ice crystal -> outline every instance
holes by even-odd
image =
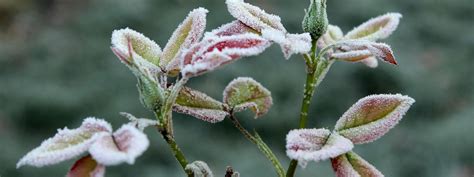
[[[288,133],[286,139],[286,152],[288,156],[292,159],[298,160],[300,165],[305,166],[308,161],[316,161],[316,162],[327,159],[336,157],[351,150],[353,147],[353,143],[349,140],[341,136],[337,132],[332,132],[326,129],[296,129],[298,130],[293,130]]]
[[[374,141],[382,136],[386,133],[398,123],[414,102],[412,98],[398,94],[393,95],[389,94],[382,94],[378,95],[371,95],[361,99],[347,110],[337,122],[335,128],[336,131],[343,136],[351,140],[355,144],[361,144]]]
[[[224,102],[230,106],[234,111],[234,112],[238,112],[247,109],[251,109],[255,114],[255,118],[259,117],[267,113],[269,109],[273,103],[270,91],[265,88],[259,83],[251,78],[245,77],[239,77],[230,82],[225,89],[223,93],[223,98]]]
[[[351,151],[345,154],[339,156],[335,158],[331,159],[332,165],[337,177],[383,177],[384,175],[373,166],[359,156],[355,153]]]

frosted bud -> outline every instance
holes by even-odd
[[[160,66],[167,69],[169,75],[175,75],[179,73],[179,62],[175,62],[174,60],[179,60],[178,58],[182,51],[190,47],[199,41],[205,29],[206,25],[206,15],[208,12],[208,10],[204,8],[197,8],[190,12],[186,18],[177,28],[173,33],[171,37],[163,50],[162,58],[160,62]]]
[[[296,130],[292,130],[287,134],[286,141],[286,152],[288,156],[292,159],[298,160],[301,166],[305,167],[308,161],[313,161],[317,162],[323,160],[336,157],[351,150],[353,147],[353,143],[349,140],[341,136],[335,132],[331,132],[326,129],[298,129]]]
[[[191,163],[186,165],[185,170],[193,172],[194,176],[195,177],[213,177],[213,174],[211,170],[205,162],[201,161],[195,161]]]
[[[381,137],[397,124],[415,101],[413,98],[407,96],[403,96],[399,94],[381,94],[379,95],[371,95],[363,98],[349,108],[336,123],[335,130],[336,131],[343,136],[349,139],[355,144],[361,144],[371,142]]]
[[[24,156],[17,164],[17,168],[27,165],[39,167],[56,164],[76,157],[87,151],[93,142],[103,134],[107,134],[111,133],[112,129],[110,124],[103,120],[90,117],[85,119],[79,128],[73,129],[63,128],[65,129],[59,129],[55,136],[42,142],[40,146],[34,149]]]
[[[310,33],[313,40],[318,40],[326,31],[328,27],[328,20],[326,10],[326,0],[310,0],[310,4],[307,10],[302,23],[302,27],[304,31]]]
[[[66,176],[67,177],[104,177],[105,173],[105,166],[102,165],[97,163],[90,155],[88,155],[84,157],[75,162],[73,166],[71,168]]]
[[[259,83],[251,78],[245,77],[239,77],[230,82],[225,89],[223,93],[223,98],[224,102],[232,108],[236,112],[242,111],[246,109],[251,109],[255,114],[255,118],[259,117],[267,113],[272,104],[273,104],[270,91],[265,88]]]
[[[332,166],[334,171],[336,175],[336,177],[383,177],[384,175],[373,166],[363,159],[358,155],[352,151],[345,154],[339,156],[335,158],[331,159]]]
[[[144,133],[133,126],[128,124],[125,124],[119,129],[112,134],[114,135],[106,134],[99,137],[91,146],[89,152],[94,159],[100,164],[107,165],[116,165],[125,162],[129,164],[133,164],[136,158],[142,154],[149,146],[149,141],[147,137]]]
[[[402,16],[401,14],[397,13],[388,13],[371,19],[350,31],[346,34],[345,39],[359,39],[373,41],[386,38],[392,34],[396,29]]]
[[[224,109],[224,107],[222,103],[203,93],[192,89],[188,87],[183,87],[180,91],[175,103],[173,110],[177,112],[187,114],[208,122],[214,123],[222,121],[228,114]]]

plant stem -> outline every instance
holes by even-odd
[[[271,150],[256,132],[255,131],[255,135],[253,135],[244,128],[240,123],[234,116],[232,112],[231,112],[229,117],[232,122],[237,129],[250,141],[256,145],[257,145],[258,149],[271,161],[275,169],[275,170],[279,177],[285,177],[285,171],[283,167],[280,162],[275,155]]]
[[[307,55],[303,56],[305,59],[307,67],[307,71],[305,87],[303,95],[302,105],[300,111],[300,115],[299,128],[305,128],[307,124],[308,115],[310,104],[316,88],[319,84],[324,78],[327,72],[334,61],[335,60],[324,60],[326,59],[321,60],[321,58],[327,50],[322,50],[316,57],[316,44],[313,40],[312,53],[311,58],[307,60]],[[298,162],[297,160],[292,160],[287,170],[286,177],[293,177],[297,166]]]
[[[172,108],[175,101],[181,89],[188,79],[186,78],[182,78],[173,86],[170,92],[167,96],[165,103],[161,109],[154,111],[156,116],[160,123],[158,127],[158,130],[171,149],[176,160],[177,160],[188,177],[194,177],[193,171],[187,171],[186,168],[188,162],[186,159],[184,154],[179,147],[174,138],[173,130],[172,117]]]

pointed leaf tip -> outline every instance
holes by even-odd
[[[358,155],[352,151],[345,154],[339,156],[335,158],[331,159],[331,163],[334,171],[335,171],[336,177],[383,177],[384,175],[373,166]]]
[[[183,51],[199,41],[202,36],[206,26],[206,17],[208,10],[204,8],[197,8],[190,12],[186,18],[177,28],[173,33],[171,37],[163,50],[162,58],[160,64],[164,68],[171,74],[175,74],[179,73],[179,57]]]
[[[339,51],[329,55],[333,58],[353,62],[359,62],[366,59],[370,57],[375,57],[380,58],[384,61],[392,64],[397,65],[397,61],[396,61],[392,50],[389,45],[382,43],[378,43],[365,40],[346,40],[338,42],[339,47],[338,49]]]
[[[381,137],[397,124],[415,101],[410,97],[397,94],[393,95],[389,94],[382,94],[380,95],[372,95],[361,99],[347,110],[337,122],[335,128],[336,131],[343,136],[351,140],[355,144],[361,144],[373,141]]]
[[[108,134],[103,135],[97,139],[95,143],[90,146],[89,152],[96,161],[101,164],[106,165],[116,165],[125,162],[129,164],[133,164],[136,158],[142,154],[149,146],[149,141],[145,134],[133,126],[128,124],[125,124],[112,135]]]
[[[246,109],[251,109],[255,114],[255,118],[259,117],[267,113],[269,109],[273,103],[270,91],[265,88],[259,83],[251,78],[245,77],[239,77],[230,82],[225,89],[223,93],[223,98],[224,102],[232,108],[236,112],[242,111]]]
[[[349,151],[354,147],[351,141],[341,136],[335,132],[331,132],[326,129],[297,129],[289,132],[286,139],[286,152],[288,156],[292,159],[298,160],[300,165],[305,166],[308,161],[313,161],[317,162],[326,159],[333,158]]]
[[[389,13],[373,18],[362,24],[346,34],[345,39],[361,39],[365,40],[374,41],[386,38],[392,34],[396,29],[402,16],[401,14],[397,13]]]
[[[192,89],[188,87],[183,87],[180,92],[176,100],[176,104],[174,105],[173,110],[177,112],[187,114],[208,122],[213,123],[219,122],[223,120],[228,114],[224,109],[224,107],[222,103],[203,93]]]
[[[66,176],[67,177],[104,177],[105,173],[105,166],[99,164],[89,155],[88,155],[84,157],[75,162],[73,166],[71,168]]]
[[[24,156],[17,164],[17,168],[26,165],[34,166],[39,167],[56,164],[63,161],[71,159],[78,156],[87,151],[91,144],[102,134],[107,134],[111,132],[111,128],[110,124],[105,121],[101,119],[91,118],[86,118],[80,127],[75,129],[59,129],[55,136],[46,140],[42,142],[40,146],[34,149]]]

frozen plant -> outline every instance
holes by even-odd
[[[398,123],[414,102],[412,98],[399,94],[387,94],[371,95],[359,100],[340,117],[333,130],[322,128],[307,128],[309,106],[316,87],[321,83],[332,64],[336,61],[362,63],[370,67],[377,67],[379,59],[393,65],[397,65],[393,51],[388,44],[377,42],[393,34],[398,25],[401,15],[397,13],[388,13],[369,20],[345,34],[337,26],[328,24],[325,0],[311,0],[302,22],[304,33],[291,33],[286,30],[279,16],[268,13],[256,6],[240,0],[226,0],[228,11],[236,19],[208,32],[205,32],[207,10],[203,8],[193,9],[173,33],[163,50],[152,40],[140,33],[128,28],[112,31],[111,49],[121,62],[130,69],[137,79],[141,103],[155,115],[155,119],[138,118],[128,113],[120,113],[130,121],[114,132],[110,124],[101,119],[86,118],[80,127],[75,129],[61,128],[56,135],[44,141],[41,145],[25,155],[17,164],[18,168],[26,165],[38,167],[55,164],[82,156],[67,173],[67,177],[101,177],[105,175],[106,167],[123,163],[132,164],[149,147],[149,141],[143,130],[148,127],[154,127],[168,144],[186,176],[207,177],[214,176],[212,170],[205,162],[197,160],[190,164],[175,140],[172,111],[189,115],[210,123],[220,122],[227,118],[249,140],[254,143],[275,168],[276,175],[280,177],[293,177],[297,166],[306,167],[308,163],[330,160],[337,177],[353,177],[384,176],[374,166],[352,151],[354,145],[372,142],[384,135]],[[257,55],[273,44],[280,45],[284,58],[288,59],[293,55],[298,54],[304,59],[307,73],[299,117],[299,127],[288,132],[286,139],[286,152],[291,161],[289,166],[286,170],[256,131],[252,133],[240,124],[234,113],[249,109],[254,112],[256,119],[264,116],[269,110],[273,103],[270,91],[252,78],[240,77],[233,80],[226,87],[221,101],[213,98],[202,92],[186,86],[188,80],[202,75],[247,56]],[[239,173],[228,167],[225,176],[239,177]]]

